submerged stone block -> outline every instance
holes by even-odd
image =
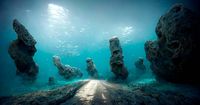
[[[82,77],[83,74],[82,73],[80,69],[76,67],[73,67],[69,65],[65,65],[61,63],[61,60],[59,56],[53,56],[53,62],[54,64],[57,68],[60,75],[62,76],[66,79],[71,79],[77,77]]]
[[[111,71],[115,74],[117,78],[126,79],[128,76],[128,72],[124,64],[122,50],[119,39],[116,37],[114,37],[109,40],[110,46],[111,57],[110,58],[110,63]]]
[[[18,38],[16,40],[12,41],[10,45],[9,44],[8,52],[11,57],[14,61],[17,69],[17,74],[22,75],[27,79],[35,79],[37,74],[38,74],[39,69],[38,65],[34,62],[33,57],[36,51],[37,51],[35,47],[36,42],[35,40],[25,27],[17,20],[15,19],[13,22],[13,27],[16,33]]]
[[[199,16],[198,16],[190,10],[182,5],[181,4],[177,4],[172,7],[167,13],[162,16],[161,17],[158,23],[156,28],[156,32],[158,39],[155,41],[147,41],[145,44],[145,50],[147,59],[150,61],[150,66],[155,75],[160,79],[162,79],[173,82],[180,82],[187,83],[185,82],[195,83],[200,82],[198,78],[199,76],[198,69],[199,71],[199,62],[198,64],[200,54],[199,49],[199,43],[200,37],[199,39],[200,31],[200,21]]]
[[[87,65],[87,69],[86,69],[89,75],[93,78],[98,78],[98,73],[95,65],[92,59],[91,58],[87,58],[86,61]]]

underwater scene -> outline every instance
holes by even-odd
[[[200,2],[197,0],[0,0],[0,96],[0,105],[200,105],[200,85],[199,70],[200,48],[199,43],[200,37]]]

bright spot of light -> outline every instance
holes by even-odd
[[[49,17],[48,21],[52,23],[60,23],[64,24],[68,22],[67,21],[69,17],[69,10],[64,8],[61,6],[54,4],[48,4],[48,11]]]
[[[85,30],[85,28],[81,28],[80,31],[80,32],[84,32]]]
[[[89,102],[93,100],[95,94],[99,83],[101,83],[97,80],[90,80],[89,83],[88,83],[85,85],[80,89],[79,90],[75,96],[79,98],[81,100],[85,100],[86,103],[89,104]]]
[[[122,35],[127,35],[133,32],[133,27],[129,26],[125,26],[127,27],[122,28]]]

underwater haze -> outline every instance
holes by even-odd
[[[155,40],[156,38],[155,28],[160,17],[162,15],[167,12],[172,5],[176,3],[182,3],[187,7],[193,10],[195,10],[200,7],[195,7],[195,2],[191,2],[190,0],[1,0],[0,3],[0,67],[1,65],[0,74],[0,96],[5,96],[43,89],[50,88],[47,85],[49,77],[53,76],[58,82],[62,85],[76,81],[86,79],[89,77],[86,69],[86,58],[91,57],[95,64],[100,77],[106,80],[111,78],[115,75],[111,71],[109,62],[110,58],[109,39],[116,35],[119,39],[122,47],[124,59],[124,63],[129,73],[127,81],[135,82],[139,80],[144,83],[154,81],[154,77],[149,67],[149,62],[145,59],[146,57],[144,49],[144,43],[148,40]],[[29,84],[23,83],[20,77],[16,75],[16,67],[13,60],[11,58],[8,53],[8,47],[12,40],[16,40],[17,35],[13,29],[12,24],[14,19],[19,20],[27,29],[37,42],[36,45],[37,51],[34,56],[34,61],[39,65],[39,72],[36,80],[34,84]],[[52,58],[54,55],[60,56],[62,63],[75,67],[80,68],[83,73],[83,78],[75,79],[66,80],[58,74],[58,70],[53,63]],[[144,63],[147,68],[147,72],[142,76],[136,73],[134,62],[140,57],[144,58]]]

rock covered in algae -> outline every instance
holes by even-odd
[[[199,75],[198,71],[200,66],[199,65],[197,61],[199,61],[199,46],[198,42],[200,39],[199,37],[200,33],[200,20],[198,16],[190,10],[182,5],[180,4],[176,4],[165,14],[159,19],[156,29],[156,33],[158,38],[156,41],[147,41],[145,44],[146,57],[150,62],[150,66],[151,68],[158,78],[173,82],[182,82],[186,83],[187,82],[194,83],[198,82],[199,84],[199,78],[198,80]]]
[[[116,37],[114,37],[109,40],[110,46],[109,45],[111,54],[110,61],[110,63],[111,71],[115,74],[117,78],[126,79],[128,76],[128,72],[124,64],[123,57],[122,49],[120,43],[119,39]]]
[[[39,69],[38,65],[34,62],[33,57],[36,51],[37,51],[35,47],[36,42],[35,40],[25,27],[17,20],[15,19],[13,22],[13,28],[17,34],[17,39],[11,42],[10,46],[9,44],[8,52],[11,57],[14,61],[17,69],[17,74],[22,75],[27,78],[28,77],[30,79],[35,79],[37,74],[38,74]]]
[[[142,71],[146,70],[146,68],[144,64],[144,59],[141,57],[140,56],[136,62],[135,60],[135,64],[134,62],[136,68],[140,70],[144,70]]]
[[[59,56],[53,56],[53,62],[56,67],[57,67],[59,74],[65,78],[66,79],[68,79],[78,77],[82,77],[83,74],[82,73],[80,69],[76,67],[73,67],[69,65],[65,65],[61,63],[61,60]]]
[[[88,74],[93,78],[98,78],[98,73],[95,65],[92,59],[91,58],[87,58],[86,60],[87,66],[86,71],[87,69]]]

